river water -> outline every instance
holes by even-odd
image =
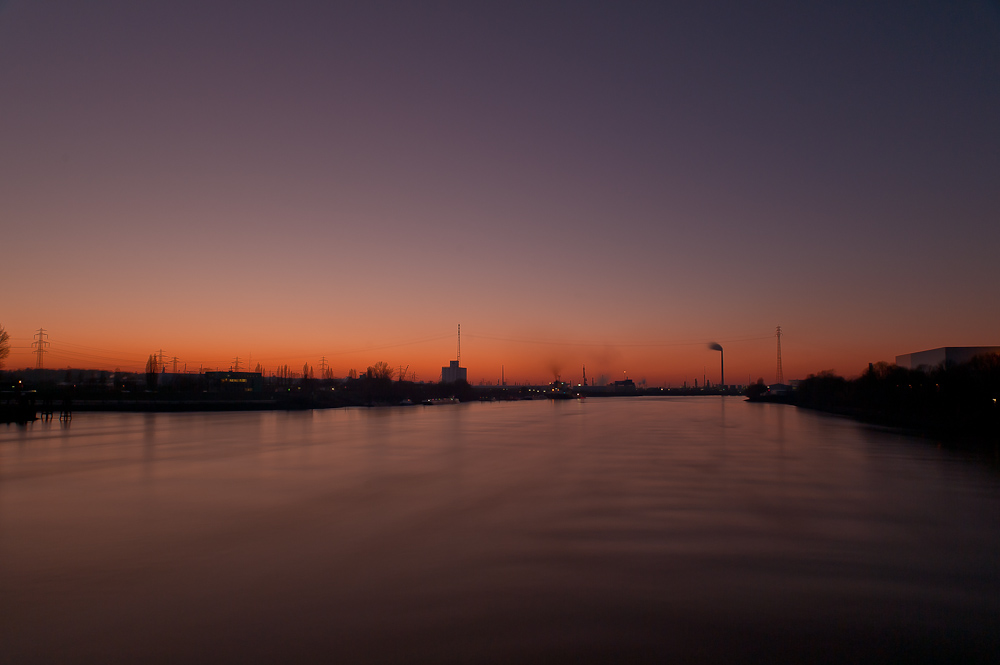
[[[77,414],[72,421],[0,427],[0,663],[113,662],[429,662],[1000,662],[1000,477],[995,471],[922,440],[791,407],[716,398],[626,398],[288,412],[167,414]]]

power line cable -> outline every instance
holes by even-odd
[[[644,342],[582,341],[560,340],[546,340],[482,335],[466,333],[466,337],[496,341],[502,341],[527,344],[570,346],[588,346],[641,347],[663,347],[704,345],[706,340],[665,342]],[[758,337],[730,338],[718,338],[718,341],[731,344],[736,343],[772,339],[773,335]]]

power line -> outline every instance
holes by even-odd
[[[68,346],[95,351],[98,351],[106,353],[115,353],[116,350],[94,347],[83,345],[78,344],[70,342],[57,338],[54,342],[61,346]]]
[[[526,344],[569,346],[588,346],[603,347],[607,346],[620,347],[664,347],[687,346],[700,346],[705,344],[705,340],[664,342],[634,342],[592,341],[550,340],[519,338],[472,334],[467,333],[466,337],[495,341],[502,341]],[[724,342],[729,344],[764,340],[771,339],[772,335],[767,336],[734,338],[718,338],[718,342]]]
[[[77,362],[81,361],[111,363],[122,365],[140,366],[144,362],[137,359],[113,358],[97,356],[90,354],[83,354],[64,349],[58,346],[54,346],[46,351],[52,357],[63,357]]]
[[[396,342],[355,348],[348,350],[331,352],[331,355],[346,355],[378,350],[407,346],[442,340],[450,338],[450,334],[402,342]],[[314,356],[318,353],[306,353],[298,355],[272,356],[263,358],[262,360],[273,361],[280,359],[285,361],[306,360]]]

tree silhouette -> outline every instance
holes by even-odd
[[[9,334],[1,324],[0,326],[0,369],[2,369],[5,360],[8,356],[10,352]]]
[[[158,362],[155,354],[151,354],[147,361],[145,369],[147,388],[151,390],[155,388],[158,382]]]
[[[768,387],[761,376],[755,383],[747,387],[745,394],[747,397],[754,398],[758,398],[768,391]]]
[[[367,374],[369,378],[375,379],[392,380],[394,373],[394,369],[387,363],[383,361],[380,361],[367,368]]]

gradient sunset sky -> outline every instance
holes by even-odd
[[[34,365],[30,338],[40,326],[51,335],[45,366],[137,369],[159,348],[188,367],[228,367],[236,356],[266,366],[330,363],[336,375],[382,360],[433,381],[455,353],[455,326],[462,324],[462,361],[472,381],[519,381],[578,380],[583,363],[590,377],[646,379],[651,385],[718,378],[718,355],[705,345],[714,340],[725,346],[727,383],[775,379],[775,326],[781,325],[785,379],[827,369],[853,376],[873,362],[936,346],[1000,344],[1000,9],[989,1],[917,2],[250,2],[0,1],[0,322],[13,337],[7,368]]]

